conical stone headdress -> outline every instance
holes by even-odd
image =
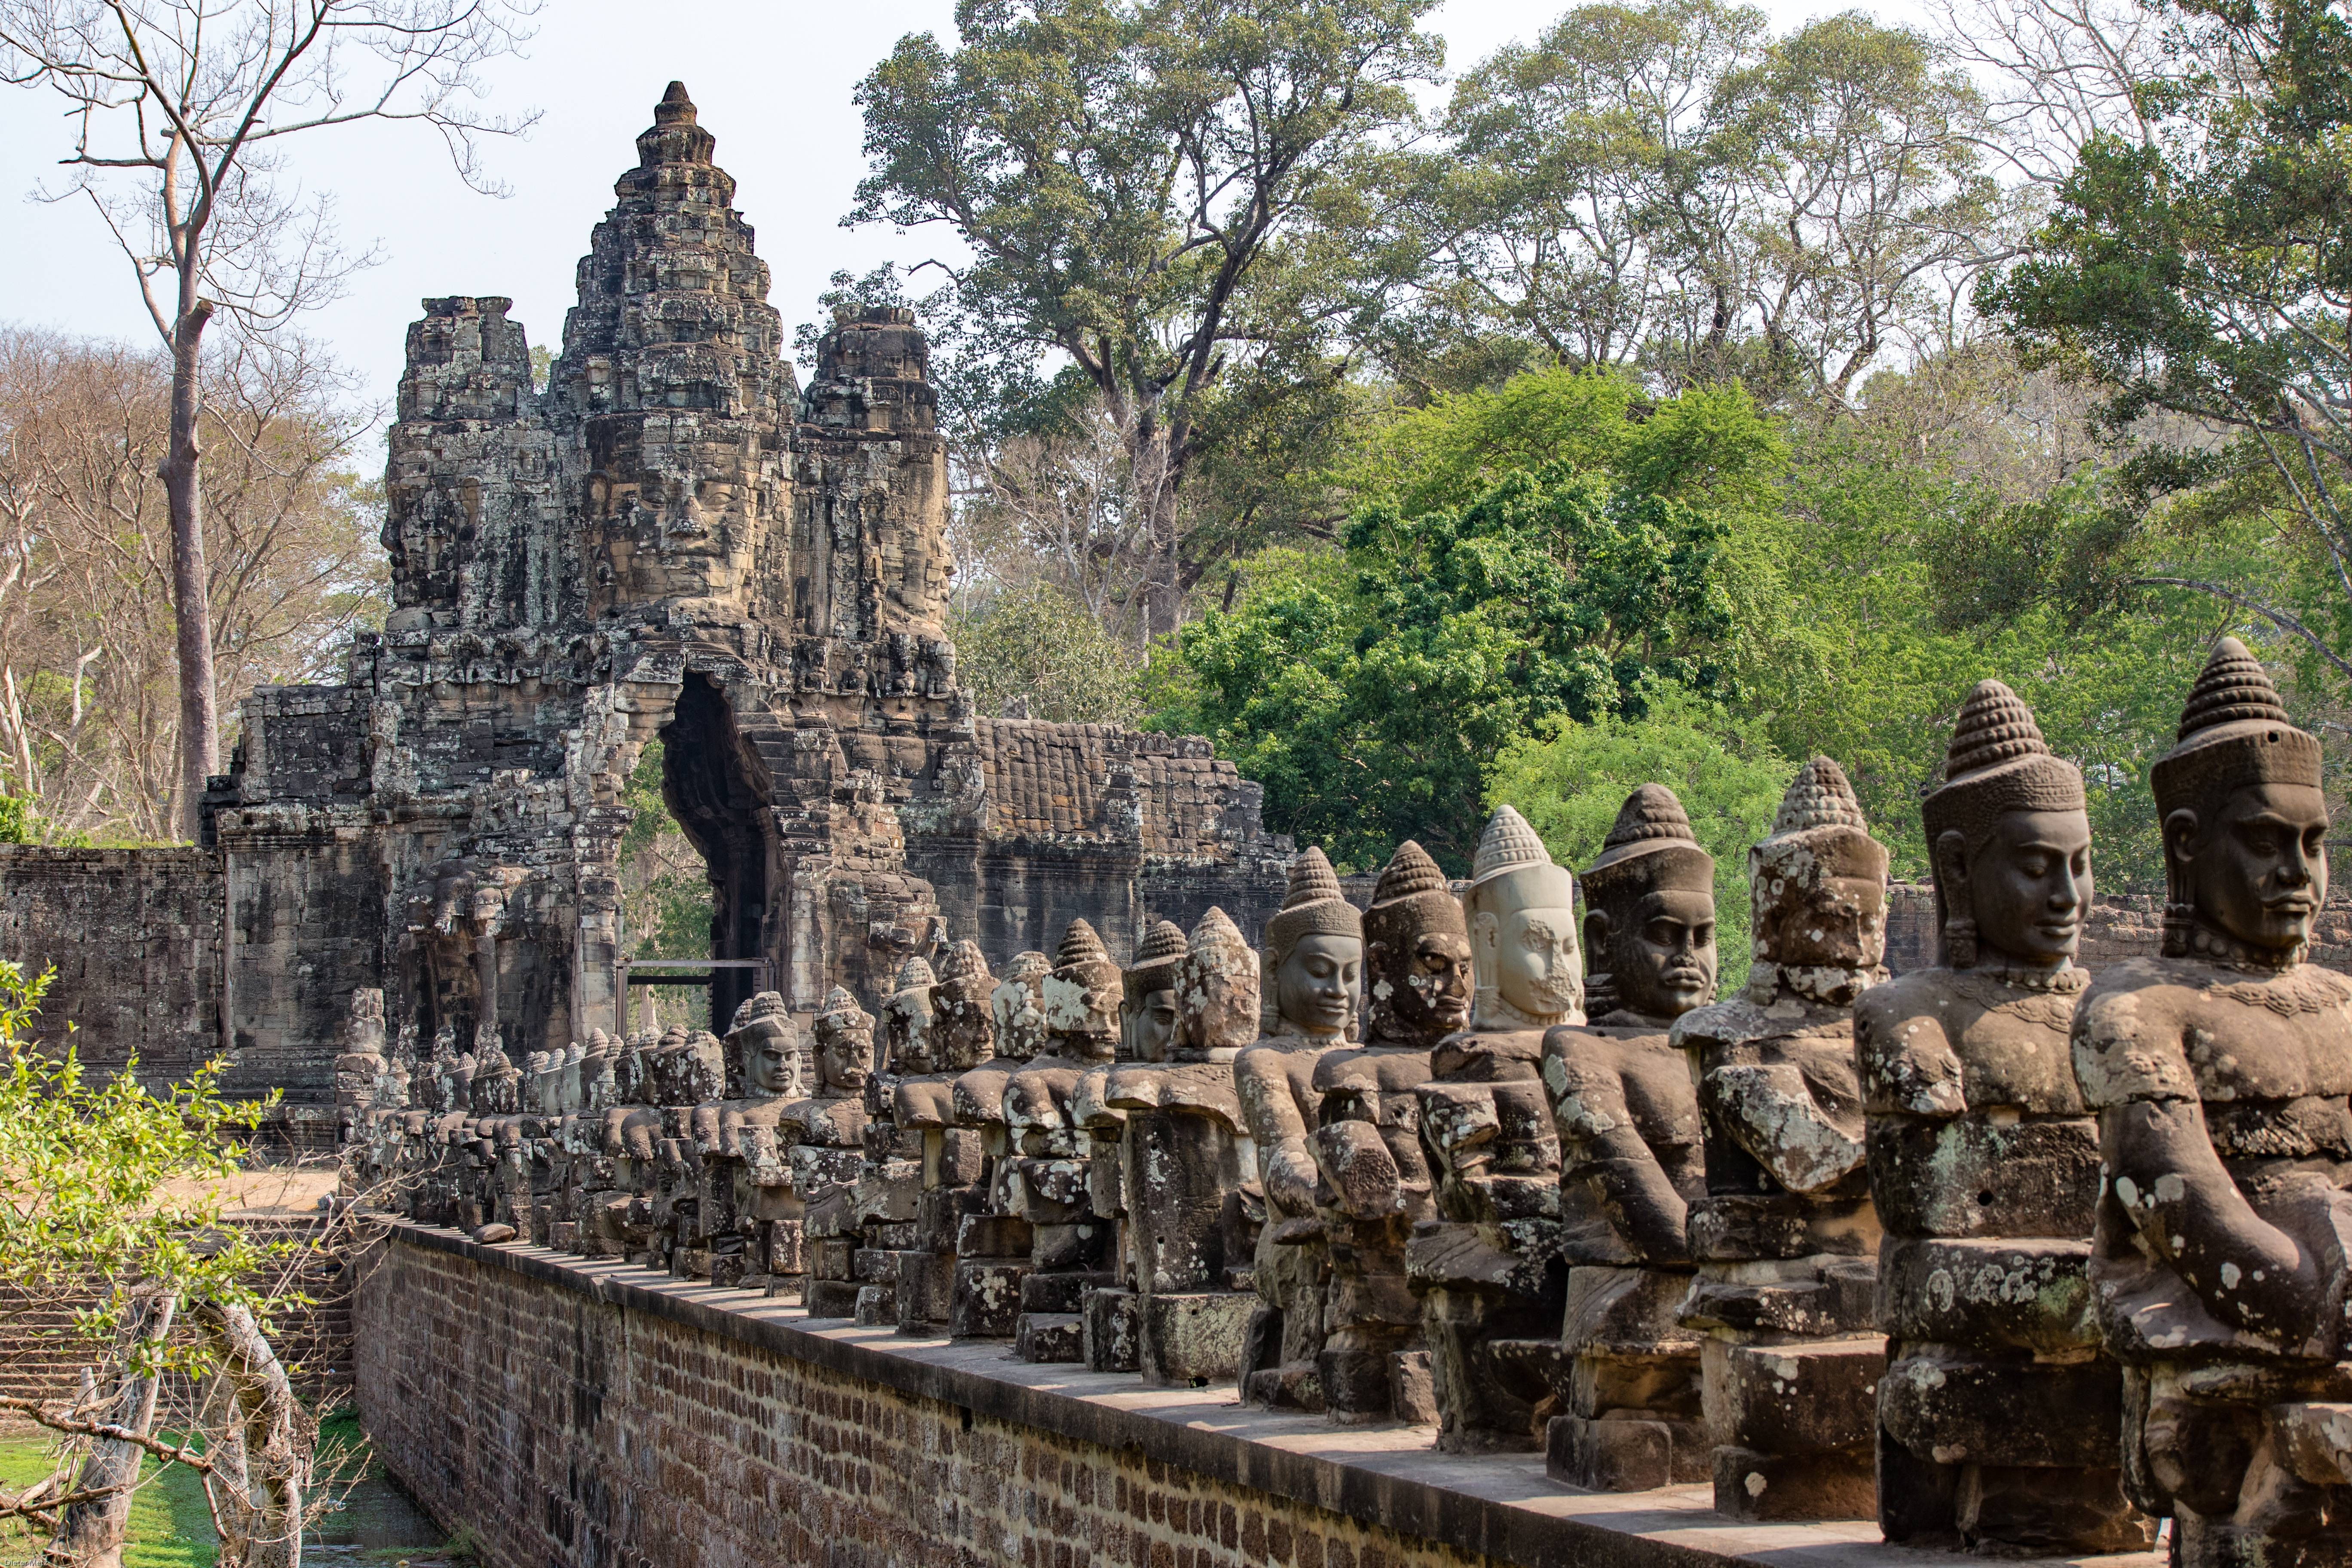
[[[1153,922],[1137,951],[1134,963],[1124,972],[1125,994],[1130,1007],[1139,1005],[1143,998],[1154,991],[1169,989],[1175,984],[1176,970],[1187,952],[1187,939],[1181,929],[1170,921],[1162,920]]]
[[[1666,785],[1652,783],[1640,785],[1624,801],[1595,861],[1584,874],[1586,899],[1591,905],[1622,897],[1640,897],[1664,886],[1712,891],[1714,858],[1697,843],[1679,798]]]
[[[1268,967],[1279,967],[1300,940],[1310,934],[1362,938],[1361,914],[1345,900],[1333,869],[1320,847],[1310,846],[1295,858],[1288,868],[1288,890],[1281,910],[1267,921],[1264,942]]]
[[[1986,679],[1974,688],[1960,711],[1948,751],[1945,783],[1922,804],[1923,825],[1931,848],[1945,831],[1958,831],[1972,847],[1982,841],[2005,811],[2081,811],[2085,805],[2082,775],[2073,764],[2051,753],[2028,706],[2000,679]]]
[[[1363,913],[1363,927],[1368,937],[1394,945],[1432,927],[1462,931],[1460,908],[1442,870],[1417,841],[1408,839],[1399,846],[1377,882],[1370,907]]]
[[[2176,745],[2151,766],[2151,784],[2160,817],[2182,807],[2209,813],[2238,788],[2269,783],[2321,786],[2321,749],[2316,738],[2292,725],[2276,689],[2264,668],[2237,637],[2222,637],[2199,677],[2186,704]]]
[[[928,961],[919,956],[910,956],[902,964],[894,982],[894,994],[920,989],[925,991],[937,983],[937,977]]]
[[[1472,879],[1461,896],[1466,917],[1474,918],[1491,892],[1500,891],[1503,884],[1514,883],[1523,904],[1569,908],[1573,900],[1573,875],[1555,864],[1538,835],[1514,806],[1505,803],[1490,817],[1473,858]]]

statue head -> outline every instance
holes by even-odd
[[[1717,976],[1713,858],[1695,839],[1685,813],[1671,789],[1647,783],[1627,796],[1598,857],[1583,877],[1586,913],[1583,932],[1589,964],[1587,1011],[1595,1017],[1622,1007],[1654,1018],[1673,1019],[1712,1000]]]
[[[2051,754],[2031,711],[2005,683],[1990,679],[1977,685],[1964,704],[1948,751],[1945,784],[1922,803],[1923,823],[1933,862],[1944,965],[1957,970],[1976,967],[1985,949],[2021,968],[2055,972],[2071,964],[2093,891],[2090,861],[2091,838],[2082,777],[2074,765]]]
[[[1310,846],[1290,863],[1286,901],[1265,926],[1262,963],[1261,1024],[1265,1033],[1301,1035],[1335,1041],[1344,1037],[1354,1017],[1363,955],[1363,928],[1360,913],[1345,900],[1329,862],[1320,847]]]
[[[1043,1011],[1055,1052],[1066,1057],[1108,1060],[1114,1058],[1118,1031],[1118,1015],[1121,993],[1121,973],[1088,921],[1078,918],[1070,923],[1057,950],[1054,968],[1043,983]]]
[[[837,1096],[856,1095],[864,1089],[873,1069],[875,1021],[846,989],[836,985],[829,992],[813,1022],[819,1079],[824,1093]]]
[[[725,1099],[727,1090],[727,1066],[725,1050],[718,1037],[707,1030],[693,1031],[676,1058],[679,1099],[672,1104],[697,1105]]]
[[[1239,930],[1220,907],[1212,907],[1193,930],[1176,973],[1175,985],[1181,1032],[1180,1058],[1193,1060],[1227,1060],[1255,1039],[1260,1028],[1260,971],[1258,955],[1248,947]]]
[[[978,1066],[993,1056],[996,1027],[992,1001],[996,983],[977,943],[965,939],[953,943],[939,965],[937,981],[930,992],[932,1058],[938,1070],[962,1071]]]
[[[1474,984],[1471,948],[1461,906],[1438,865],[1415,840],[1400,845],[1376,885],[1371,903],[1363,914],[1369,1035],[1375,1041],[1428,1047],[1444,1037],[1469,1026]]]
[[[1169,921],[1155,921],[1139,947],[1134,963],[1124,972],[1121,1021],[1121,1054],[1129,1059],[1150,1062],[1168,1061],[1173,1056],[1179,1027],[1175,992],[1178,972],[1188,948],[1184,932]]]
[[[909,957],[903,963],[895,980],[893,992],[882,1002],[881,1026],[885,1047],[884,1067],[888,1072],[904,1077],[932,1072],[932,1014],[930,992],[937,980],[928,962],[919,957]]]
[[[746,999],[739,1007],[725,1040],[731,1052],[747,1099],[766,1100],[796,1096],[803,1092],[800,1069],[801,1049],[798,1033],[781,994],[764,990]]]
[[[2329,819],[2322,787],[2320,743],[2293,724],[2267,672],[2239,639],[2225,637],[2209,659],[2188,699],[2176,745],[2152,765],[2151,783],[2162,826],[2168,881],[2163,951],[2169,956],[2197,955],[2283,965],[2299,961],[2327,888],[2325,837]]]
[[[1804,764],[1784,795],[1769,834],[1749,854],[1755,959],[1791,969],[1826,969],[1874,976],[1883,958],[1888,850],[1871,837],[1859,804],[1841,766],[1827,757],[1816,756]]]
[[[1579,950],[1572,874],[1554,863],[1540,838],[1515,807],[1504,804],[1489,819],[1474,857],[1471,882],[1461,897],[1476,978],[1474,1027],[1493,1030],[1539,1028],[1580,1021],[1582,959]]]
[[[991,1010],[994,1024],[996,1054],[1010,1059],[1027,1060],[1044,1048],[1045,1038],[1043,986],[1053,965],[1045,954],[1031,950],[1016,954],[998,979],[991,996]]]

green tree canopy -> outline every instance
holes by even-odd
[[[1769,496],[1783,450],[1738,389],[1697,389],[1631,426],[1622,387],[1600,378],[1551,373],[1495,395],[1465,397],[1400,422],[1391,495],[1361,510],[1343,535],[1344,574],[1289,566],[1232,613],[1213,612],[1181,637],[1181,694],[1160,721],[1209,733],[1244,773],[1266,784],[1270,823],[1319,842],[1340,862],[1373,866],[1402,837],[1417,837],[1445,863],[1465,865],[1485,816],[1486,774],[1504,748],[1553,721],[1638,718],[1671,691],[1736,700],[1769,640],[1769,566],[1743,556],[1733,537],[1744,506]],[[1512,439],[1533,428],[1551,450],[1585,454],[1593,466],[1516,467]],[[1467,490],[1460,504],[1432,504]]]
[[[1101,397],[1123,435],[1150,532],[1148,629],[1171,631],[1202,563],[1184,553],[1184,481],[1221,424],[1212,416],[1221,397],[1237,397],[1259,420],[1276,421],[1288,394],[1325,392],[1342,372],[1351,330],[1410,269],[1410,245],[1393,239],[1359,171],[1382,158],[1414,116],[1411,87],[1433,77],[1441,47],[1417,26],[1433,0],[961,0],[954,50],[929,35],[908,35],[857,89],[871,168],[848,221],[950,225],[970,251],[941,303],[949,335],[967,355],[999,367],[1000,399],[1009,411],[1046,398],[1048,361],[1060,356]]]

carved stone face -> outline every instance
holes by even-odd
[[[1353,1016],[1354,999],[1362,964],[1362,943],[1360,938],[1318,933],[1300,938],[1276,969],[1274,977],[1276,1012],[1289,1026],[1309,1037],[1336,1037],[1344,1033]]]
[[[1619,1006],[1654,1017],[1675,1018],[1713,999],[1718,969],[1714,900],[1710,892],[1688,889],[1664,888],[1647,892],[1621,911],[1618,921],[1600,913],[1589,917],[1617,994]]]
[[[1106,958],[1059,966],[1044,979],[1042,994],[1045,1026],[1066,1054],[1108,1059],[1115,1052],[1124,978],[1118,966]]]
[[[2313,920],[2326,892],[2327,872],[2325,838],[2329,818],[2321,791],[2305,784],[2270,784],[2243,786],[2233,792],[2210,824],[2187,809],[2174,812],[2165,822],[2167,852],[2182,870],[2191,902],[2203,921],[2250,948],[2271,952],[2284,952],[2307,942]]]
[[[882,1004],[882,1026],[887,1049],[887,1067],[891,1072],[902,1075],[922,1074],[932,1070],[932,1010],[928,982],[924,985],[895,993]]]
[[[1755,908],[1755,957],[1794,968],[1815,967],[1859,970],[1875,968],[1884,953],[1885,913],[1885,851],[1859,835],[1827,841],[1789,842],[1751,850],[1751,879]]]
[[[1180,1031],[1176,991],[1173,984],[1144,993],[1129,1021],[1129,1044],[1137,1060],[1150,1062],[1167,1061],[1171,1055]]]
[[[1444,1036],[1469,1026],[1474,984],[1471,945],[1467,935],[1454,929],[1422,929],[1396,943],[1375,938],[1369,945],[1367,958],[1372,1031],[1379,1038],[1433,1045]]]
[[[1261,1000],[1256,955],[1237,942],[1230,945],[1195,946],[1179,968],[1177,997],[1182,1026],[1184,1052],[1197,1059],[1208,1059],[1214,1051],[1236,1051],[1251,1043],[1258,1035]]]
[[[785,1026],[776,1019],[762,1019],[749,1029],[743,1043],[744,1079],[749,1093],[755,1098],[773,1098],[798,1091],[794,1065],[794,1042]]]
[[[1980,946],[2033,968],[2055,969],[2072,959],[2079,943],[2084,912],[2093,899],[2090,826],[2083,811],[2011,811],[2002,813],[1991,833],[1965,855],[1960,834],[1949,831],[1937,848],[1948,900],[1964,900]]]
[[[1578,1007],[1581,994],[1581,959],[1573,909],[1565,906],[1541,905],[1480,912],[1479,931],[1487,947],[1495,988],[1501,1000],[1522,1014],[1538,1018],[1556,1018]]]
[[[821,1019],[816,1026],[817,1067],[825,1093],[845,1097],[862,1092],[870,1076],[873,1047],[872,1026],[844,1027],[831,1025]]]
[[[1019,1060],[1034,1057],[1044,1047],[1045,1031],[1042,989],[1045,970],[1040,955],[1024,954],[1017,957],[992,992],[991,1006],[995,1026],[995,1047],[997,1054]]]

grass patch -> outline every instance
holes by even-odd
[[[216,1557],[216,1540],[198,1473],[184,1466],[160,1467],[151,1459],[142,1471],[142,1484],[133,1497],[124,1568],[212,1568]],[[14,1491],[50,1473],[53,1449],[47,1437],[30,1432],[0,1436],[0,1483]],[[0,1523],[0,1568],[27,1568],[37,1561],[40,1543],[28,1528],[16,1522]]]

